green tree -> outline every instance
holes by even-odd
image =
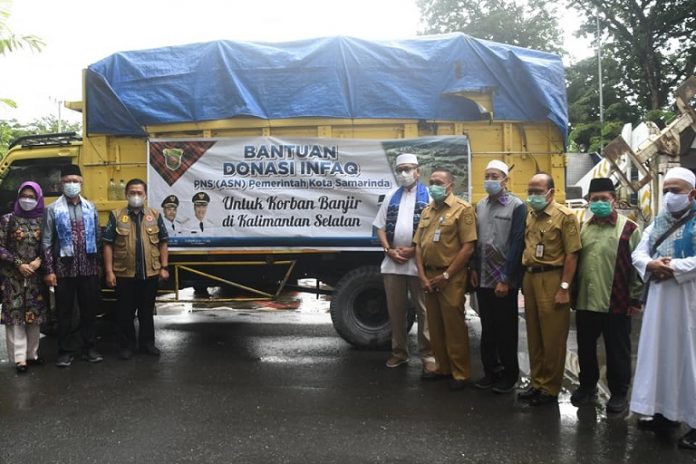
[[[8,22],[11,15],[12,0],[0,0],[0,56],[2,56],[20,49],[24,48],[36,51],[40,51],[45,44],[41,39],[33,35],[16,35],[8,28]],[[12,100],[7,98],[0,98],[0,102],[15,108],[17,104]]]
[[[571,151],[598,151],[601,145],[605,145],[619,134],[623,125],[629,122],[635,124],[639,122],[643,113],[640,108],[631,97],[631,89],[627,88],[623,82],[620,63],[609,53],[604,55],[602,60],[603,70],[603,97],[605,126],[601,129],[600,118],[597,61],[596,56],[583,60],[571,66],[566,69],[567,91],[569,120],[571,125],[571,130],[569,136]]]
[[[595,36],[598,18],[603,37],[604,48],[612,53],[620,68],[622,83],[643,110],[661,110],[668,104],[674,88],[687,77],[696,71],[696,0],[570,0],[570,5],[580,9],[584,21],[579,34]]]
[[[462,32],[475,37],[522,47],[558,53],[562,53],[562,35],[558,25],[557,3],[546,0],[515,1],[511,0],[418,0],[417,4],[420,10],[423,21],[426,25],[425,33],[433,33]]]
[[[35,120],[28,124],[22,124],[14,119],[7,121],[0,120],[0,158],[7,152],[9,144],[17,138],[25,136],[59,132],[58,128],[59,124],[57,119],[54,115],[50,115]],[[61,132],[74,132],[81,133],[81,124],[63,121],[60,124],[61,128]]]

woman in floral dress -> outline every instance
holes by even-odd
[[[0,218],[0,267],[4,278],[2,284],[3,295],[0,322],[6,326],[7,349],[10,360],[14,360],[17,373],[26,373],[28,364],[42,364],[43,360],[38,355],[40,332],[40,326],[46,316],[46,300],[40,270],[41,230],[43,219],[44,202],[42,190],[39,185],[33,182],[24,182],[20,187],[12,212]]]

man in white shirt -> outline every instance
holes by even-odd
[[[169,236],[181,235],[184,231],[185,227],[184,224],[185,220],[181,220],[177,218],[177,214],[179,203],[178,197],[172,194],[166,197],[161,204],[163,215],[163,219]]]
[[[410,293],[411,301],[415,307],[418,325],[418,345],[419,355],[423,364],[423,373],[425,377],[434,372],[436,366],[432,353],[427,324],[425,301],[423,291],[419,281],[415,260],[415,249],[412,239],[419,222],[421,211],[431,201],[426,186],[418,181],[419,175],[418,160],[414,154],[400,154],[395,161],[396,179],[401,186],[387,195],[373,223],[385,254],[381,267],[387,299],[387,303],[392,329],[392,353],[385,365],[391,368],[406,364],[409,359],[407,325],[407,317]]]

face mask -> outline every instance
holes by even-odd
[[[144,197],[139,195],[132,195],[128,197],[128,203],[131,208],[139,208],[143,206],[144,202]]]
[[[484,188],[486,192],[490,195],[495,195],[499,193],[502,189],[501,181],[497,180],[485,180],[484,183]]]
[[[533,210],[537,211],[541,211],[548,205],[548,201],[545,194],[533,194],[528,196],[527,202]]]
[[[669,192],[664,195],[664,205],[668,212],[673,213],[681,212],[688,208],[691,202],[688,193],[682,194],[677,194]]]
[[[399,185],[407,187],[411,185],[415,182],[415,173],[412,169],[411,171],[405,171],[401,173],[397,174],[397,180],[399,184]]]
[[[595,201],[590,203],[590,209],[594,215],[601,218],[606,217],[610,215],[612,211],[612,204],[608,201],[603,201]]]
[[[431,197],[437,202],[442,202],[446,198],[447,194],[447,190],[444,186],[436,185],[432,185],[427,188]]]
[[[80,194],[81,190],[81,185],[79,182],[71,183],[65,183],[63,186],[63,191],[66,196],[70,198],[73,198]]]
[[[18,202],[20,207],[23,211],[30,211],[34,209],[37,205],[37,200],[32,198],[19,198]]]

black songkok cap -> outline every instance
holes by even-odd
[[[591,180],[588,193],[601,192],[615,192],[615,188],[613,182],[610,178],[595,178]]]
[[[81,170],[79,166],[70,164],[71,165],[65,165],[61,167],[61,177],[72,175],[76,175],[81,176]]]

